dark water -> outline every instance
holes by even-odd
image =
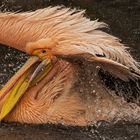
[[[106,31],[120,38],[124,44],[130,47],[130,51],[132,55],[133,55],[135,59],[140,60],[140,0],[0,0],[1,10],[4,11],[21,11],[34,10],[40,8],[46,7],[52,5],[52,6],[57,5],[64,5],[70,7],[75,7],[84,9],[88,10],[86,16],[92,19],[99,19],[99,20],[107,23],[111,27]],[[115,124],[103,122],[95,126],[83,128],[75,127],[67,127],[59,125],[58,126],[52,125],[34,126],[30,125],[10,124],[1,124],[0,129],[0,140],[33,140],[31,139],[38,140],[71,140],[88,140],[93,139],[98,140],[102,139],[107,140],[140,140],[140,125],[138,124],[119,122]],[[17,70],[25,61],[25,57],[26,55],[18,51],[3,46],[0,50],[0,61],[1,59],[0,66],[0,85],[6,82]]]

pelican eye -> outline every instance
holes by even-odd
[[[46,53],[46,50],[41,50],[41,51],[43,54]]]

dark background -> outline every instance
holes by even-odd
[[[57,5],[64,5],[68,7],[76,7],[79,9],[86,9],[86,16],[92,19],[98,19],[108,24],[110,28],[106,31],[120,38],[124,44],[130,47],[130,51],[134,58],[138,61],[140,60],[140,0],[0,0],[0,8],[2,12],[9,11],[21,11],[34,10],[40,8],[46,7],[52,5],[52,6]],[[72,139],[79,140],[88,140],[93,139],[98,140],[102,139],[109,140],[140,140],[140,124],[133,124],[133,122],[118,122],[117,124],[104,122],[99,122],[96,126],[84,127],[85,128],[75,127],[67,127],[60,125],[56,126],[54,125],[46,125],[34,126],[30,125],[10,124],[1,124],[0,129],[0,140],[18,140],[16,139],[25,140],[41,140],[45,139],[50,140],[74,140]],[[23,64],[26,60],[27,56],[19,51],[4,46],[0,48],[0,85],[2,86]]]

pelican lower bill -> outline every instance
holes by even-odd
[[[52,64],[50,60],[48,59],[46,59],[42,61],[40,61],[38,57],[34,56],[30,57],[22,68],[13,76],[1,90],[0,93],[0,102],[4,103],[2,105],[2,106],[0,114],[0,120],[1,120],[7,115],[10,113],[17,103],[28,89],[29,88],[36,85],[39,82],[47,75],[52,68]]]

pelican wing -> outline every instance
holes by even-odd
[[[77,55],[61,56],[61,58],[62,58],[73,63],[79,63],[79,61],[83,63],[85,67],[89,64],[94,64],[95,67],[96,65],[97,72],[98,70],[98,75],[102,83],[109,89],[118,95],[124,97],[124,99],[128,101],[129,102],[133,102],[139,104],[140,104],[140,72],[130,68],[122,64],[106,58],[103,56],[97,55],[99,56],[94,56],[87,54],[79,54]],[[80,63],[81,66],[82,63]]]
[[[92,57],[88,60],[90,61],[97,64],[97,66],[98,66],[105,71],[107,71],[114,76],[119,78],[125,81],[128,81],[130,79],[134,80],[136,79],[140,79],[140,74],[139,72],[127,67],[127,66],[124,65],[109,59],[104,58],[100,57]]]

